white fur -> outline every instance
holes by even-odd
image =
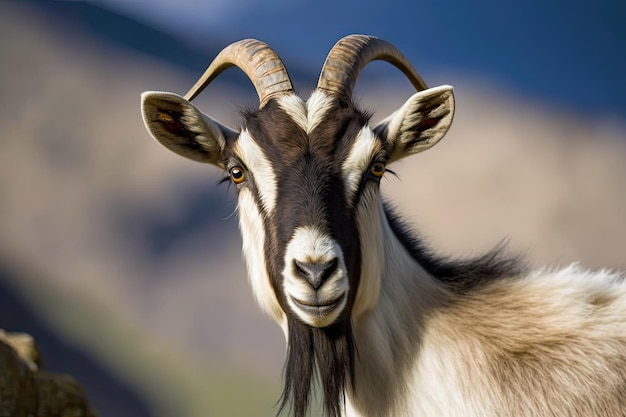
[[[248,270],[248,276],[252,289],[254,295],[261,309],[267,313],[279,323],[285,322],[285,316],[272,289],[271,283],[267,271],[265,259],[265,231],[260,211],[250,190],[244,188],[240,191],[238,204],[239,224],[243,242],[243,253],[245,257]]]
[[[306,103],[299,97],[293,94],[286,94],[278,97],[277,101],[281,109],[288,113],[294,122],[308,134],[323,121],[331,107],[333,103],[332,97],[319,90],[315,90],[306,102]]]
[[[606,271],[592,272],[572,265],[559,270],[538,270],[519,280],[495,283],[479,291],[447,311],[438,311],[432,315],[422,335],[422,347],[412,367],[412,398],[408,405],[411,415],[422,416],[514,416],[523,415],[546,416],[585,416],[592,415],[625,416],[626,408],[617,407],[602,396],[606,393],[615,400],[615,387],[625,387],[626,331],[626,286],[623,276]],[[517,392],[506,393],[507,384]]]
[[[472,417],[590,415],[625,416],[626,408],[618,408],[615,390],[626,385],[626,285],[623,275],[608,271],[590,272],[575,264],[559,270],[538,270],[520,279],[495,281],[467,296],[459,296],[448,291],[425,272],[410,256],[393,235],[383,215],[376,227],[382,234],[373,231],[369,236],[382,238],[384,242],[384,267],[380,279],[380,291],[376,305],[355,320],[354,331],[359,353],[356,368],[356,392],[348,395],[347,416],[467,416]],[[366,274],[360,283],[371,278]]]
[[[333,97],[320,90],[315,90],[311,95],[307,101],[308,121],[308,126],[307,133],[312,131],[322,122],[323,122],[334,101]]]
[[[347,157],[343,163],[342,168],[343,179],[346,191],[346,202],[350,208],[353,204],[354,196],[358,190],[361,179],[372,161],[373,156],[382,148],[379,140],[378,140],[369,126],[364,126],[359,132]]]
[[[201,112],[191,103],[177,94],[165,92],[150,91],[142,93],[141,97],[142,117],[146,127],[153,137],[164,146],[185,157],[202,162],[213,163],[222,167],[222,161],[217,157],[225,147],[224,131],[230,136],[235,136],[236,132]],[[185,140],[178,137],[167,130],[158,121],[158,115],[165,109],[172,110],[173,107],[182,112],[180,121],[189,132],[193,133],[196,144],[201,146],[205,152],[189,151],[184,147]]]
[[[185,107],[183,113],[181,120],[186,126],[189,126],[191,131],[197,134],[196,138],[195,138],[198,143],[211,152],[219,153],[225,148],[225,138],[216,121],[193,106],[194,107]]]
[[[361,249],[362,254],[361,271],[361,278],[352,313],[354,321],[358,322],[363,315],[373,309],[377,304],[380,292],[381,280],[385,266],[384,247],[385,243],[380,216],[384,216],[382,204],[378,201],[371,202],[372,197],[377,197],[377,190],[372,191],[370,187],[377,187],[377,184],[371,184],[369,189],[363,190],[362,203],[357,208],[356,219],[360,237],[362,242]]]
[[[309,123],[306,104],[300,97],[294,94],[285,94],[277,97],[276,100],[280,108],[288,114],[292,119],[303,131],[307,132]]]
[[[271,162],[266,157],[264,153],[245,128],[241,133],[237,141],[234,146],[234,153],[240,157],[242,161],[247,167],[254,177],[254,182],[257,188],[265,210],[270,216],[273,212],[275,207],[277,191],[276,178]]]
[[[421,152],[433,146],[443,138],[450,127],[454,115],[455,105],[453,87],[448,85],[443,85],[418,92],[409,98],[399,109],[383,120],[373,130],[379,132],[386,126],[386,139],[396,150],[390,154],[389,164],[410,154]],[[416,129],[425,116],[434,119],[439,118],[438,122],[426,128]],[[405,149],[404,145],[419,137],[419,141]],[[434,107],[431,101],[438,103]]]

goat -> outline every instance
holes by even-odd
[[[622,273],[607,271],[590,272],[575,264],[561,269],[531,269],[520,257],[507,255],[500,247],[478,258],[449,260],[435,255],[379,195],[379,183],[389,164],[432,147],[446,134],[454,115],[454,94],[449,85],[429,89],[403,54],[387,41],[366,35],[350,35],[338,41],[328,54],[316,88],[306,101],[297,96],[281,59],[266,43],[247,39],[224,48],[185,97],[166,92],[147,92],[142,95],[142,117],[153,138],[183,157],[221,167],[237,189],[239,221],[249,278],[257,303],[282,327],[288,344],[280,408],[289,407],[296,417],[303,417],[309,407],[312,385],[317,377],[323,394],[324,411],[330,416],[499,416],[626,416],[626,281]],[[368,114],[356,108],[351,96],[360,71],[372,60],[385,60],[403,71],[417,91],[396,111],[371,128]],[[235,65],[252,80],[260,100],[259,110],[245,112],[241,127],[236,131],[205,115],[190,103],[220,72]]]

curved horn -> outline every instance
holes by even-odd
[[[245,39],[229,45],[220,52],[193,87],[185,94],[185,99],[190,101],[194,98],[214,79],[223,71],[230,67],[235,66],[242,70],[251,80],[258,94],[261,108],[275,95],[293,91],[291,80],[283,63],[276,52],[265,43],[254,39]]]
[[[399,68],[409,79],[413,86],[419,91],[427,89],[428,87],[406,57],[394,46],[388,42],[373,36],[355,34],[346,36],[338,41],[329,52],[322,69],[318,83],[318,88],[350,99],[360,72],[370,62],[376,60],[384,60]]]

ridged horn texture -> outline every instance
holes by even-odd
[[[375,60],[383,60],[395,66],[405,74],[418,92],[429,88],[405,56],[394,46],[388,42],[373,36],[353,34],[340,39],[333,47],[329,53],[323,66],[318,83],[318,88],[351,99],[355,84],[362,69],[369,63]]]
[[[229,45],[220,52],[193,87],[185,94],[185,99],[190,101],[194,98],[225,69],[235,66],[242,70],[251,80],[258,94],[261,108],[273,97],[279,94],[293,92],[293,87],[285,66],[276,52],[265,43],[255,39],[245,39]]]

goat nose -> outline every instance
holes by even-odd
[[[326,262],[306,262],[294,260],[294,268],[297,275],[310,283],[315,290],[319,289],[322,285],[333,273],[337,269],[338,261],[336,257],[330,261]]]

